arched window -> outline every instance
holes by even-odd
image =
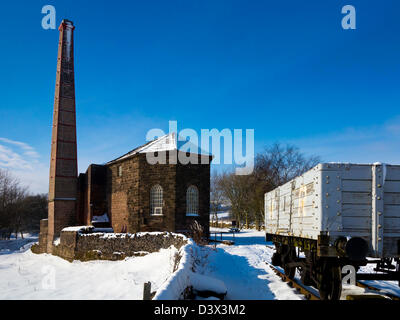
[[[150,210],[151,215],[161,215],[163,214],[162,210],[163,206],[163,190],[161,186],[160,185],[156,185],[151,188],[150,195]]]
[[[188,216],[198,216],[199,198],[198,190],[195,186],[191,186],[187,189],[186,200],[186,209],[187,207],[186,214]]]

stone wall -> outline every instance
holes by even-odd
[[[54,239],[60,236],[60,231],[65,227],[77,224],[76,223],[76,200],[55,200],[53,201],[49,201],[48,206],[49,213],[48,216],[48,227],[47,240],[48,244],[47,248],[47,252],[50,253],[52,252],[52,244]]]
[[[137,214],[139,207],[138,193],[139,187],[139,162],[137,157],[134,157],[113,163],[108,166],[107,175],[107,191],[108,213],[111,220],[112,227],[115,232],[120,232],[126,228],[128,232],[136,232],[138,229],[131,227],[129,220],[129,216]],[[121,177],[118,173],[119,167],[121,167]]]
[[[79,192],[78,199],[78,216],[77,223],[84,225],[90,225],[93,216],[100,216],[107,212],[108,212],[106,191],[107,179],[107,167],[102,165],[91,164],[88,168],[85,174],[80,174],[78,180],[78,188]]]
[[[109,212],[114,230],[119,232],[126,228],[131,233],[145,231],[175,231],[175,203],[176,165],[160,164],[151,165],[147,163],[146,154],[138,154],[134,156],[111,164],[109,166],[107,182],[107,197],[109,205]],[[164,203],[162,216],[152,216],[150,213],[150,189],[158,183],[163,189],[163,197]],[[119,166],[121,169],[121,176],[118,175]]]
[[[175,232],[176,195],[176,165],[172,164],[149,164],[146,158],[146,154],[139,154],[140,164],[139,201],[140,206],[139,217],[140,224],[138,231],[166,231]],[[156,185],[160,185],[163,190],[163,207],[162,216],[157,216],[151,215],[150,202],[150,194],[151,188]],[[167,158],[167,152],[159,152],[159,156]]]
[[[88,193],[87,181],[87,177],[86,173],[80,173],[78,177],[78,186],[77,191],[78,189],[77,200],[77,224],[82,225],[84,225],[86,212],[88,211],[87,204]]]
[[[94,227],[84,227],[80,230],[72,228],[67,228],[61,232],[60,243],[53,248],[53,254],[61,257],[69,261],[78,260],[84,261],[93,260],[120,260],[130,256],[136,256],[159,251],[162,248],[166,249],[173,245],[178,249],[183,245],[187,243],[187,238],[181,235],[166,232],[162,233],[158,232],[150,233],[123,234],[109,233],[96,233]]]
[[[199,164],[189,164],[185,165],[179,164],[169,164],[169,152],[159,152],[158,157],[167,159],[167,164],[149,164],[145,153],[139,153],[133,156],[118,160],[104,166],[91,165],[85,175],[80,175],[80,184],[86,184],[84,188],[80,187],[79,209],[85,211],[84,218],[77,220],[83,225],[90,225],[89,212],[91,202],[94,211],[100,214],[105,206],[115,232],[150,232],[155,231],[186,232],[194,221],[198,221],[203,227],[207,235],[209,229],[210,177],[210,164],[201,164],[201,157],[197,154]],[[195,217],[186,215],[186,192],[190,185],[196,186],[199,192],[199,215]],[[163,214],[156,216],[151,214],[150,203],[150,189],[156,185],[160,185],[163,190]]]
[[[47,252],[48,240],[48,219],[44,219],[40,220],[40,228],[39,239],[39,243],[32,246],[31,248],[32,252],[39,254],[41,253],[45,253]]]
[[[198,164],[169,164],[168,153],[159,152],[158,156],[167,158],[167,164],[148,164],[145,154],[138,154],[130,158],[119,161],[109,166],[108,189],[108,194],[110,213],[113,229],[119,233],[126,224],[128,232],[155,231],[186,232],[196,219],[203,227],[207,235],[209,229],[210,177],[210,164],[201,164],[201,159],[198,155]],[[186,216],[186,196],[187,188],[192,185],[196,186],[199,191],[199,217]],[[150,191],[153,186],[159,184],[163,190],[163,215],[159,216],[151,215],[150,204]],[[122,166],[122,177],[118,176],[118,166]]]
[[[198,221],[204,230],[205,234],[209,234],[210,193],[210,164],[201,164],[201,156],[198,156],[198,164],[177,164],[176,187],[176,191],[177,195],[176,202],[175,232],[186,232],[194,221]],[[192,185],[198,189],[199,195],[199,209],[198,216],[186,216],[187,205],[186,201],[187,189]]]

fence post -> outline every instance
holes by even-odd
[[[143,296],[143,300],[151,300],[151,282],[146,282],[148,283],[144,283]]]

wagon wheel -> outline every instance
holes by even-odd
[[[277,266],[281,266],[282,257],[281,256],[281,247],[279,243],[273,243],[275,244],[276,252],[272,255],[271,260],[272,265]]]
[[[334,261],[325,260],[323,263],[319,282],[318,287],[321,300],[338,300],[340,299],[342,287],[341,270],[340,266]]]
[[[311,252],[307,251],[305,253],[306,258],[305,265],[302,267],[300,269],[301,282],[305,285],[312,285],[313,283],[313,282],[311,278],[312,258]]]
[[[301,281],[304,285],[309,286],[313,284],[312,279],[311,281],[310,271],[305,267],[303,268],[302,268],[300,272],[301,280]]]
[[[295,275],[296,267],[289,267],[285,264],[283,268],[284,268],[285,275],[290,279],[293,279]]]
[[[281,258],[282,264],[285,274],[289,279],[293,279],[295,275],[296,267],[290,267],[289,268],[288,263],[293,262],[295,262],[296,256],[296,252],[294,247],[285,245],[282,249],[283,253]]]
[[[281,255],[279,253],[275,252],[272,256],[271,261],[272,265],[276,266],[280,266],[281,264]]]

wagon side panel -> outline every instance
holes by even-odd
[[[400,256],[399,248],[400,246],[400,166],[388,165],[382,165],[383,183],[383,188],[384,192],[383,199],[383,219],[381,228],[383,228],[383,256]]]
[[[314,168],[294,180],[292,184],[291,225],[291,235],[298,237],[317,240],[320,230],[320,212],[321,208],[320,203],[320,189],[319,176],[320,176],[318,168]]]
[[[322,195],[323,199],[322,208],[322,226],[321,231],[327,231],[333,241],[339,237],[360,237],[366,240],[372,253],[371,234],[371,215],[372,205],[371,190],[372,182],[371,165],[339,164],[324,164],[323,169],[321,173],[323,190]]]

